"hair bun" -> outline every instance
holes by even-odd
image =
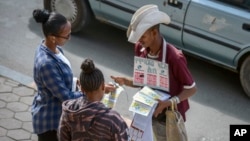
[[[33,17],[36,21],[36,22],[40,23],[44,23],[47,22],[48,18],[49,18],[50,14],[47,10],[35,9],[33,12]]]
[[[93,60],[89,59],[87,59],[82,63],[81,68],[84,73],[91,73],[95,70],[95,66],[93,62]]]

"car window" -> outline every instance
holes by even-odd
[[[250,10],[250,0],[219,0],[219,1],[230,4],[231,5],[232,5],[242,8]]]

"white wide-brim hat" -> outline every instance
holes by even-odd
[[[140,8],[136,11],[132,17],[130,24],[127,30],[127,33],[128,41],[132,43],[136,43],[147,30],[151,27],[158,24],[163,23],[168,24],[171,22],[170,18],[166,13],[159,11],[158,6],[153,4],[148,4],[150,5],[145,5]]]

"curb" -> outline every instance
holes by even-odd
[[[30,88],[34,88],[33,89],[37,90],[37,89],[34,82],[33,78],[18,72],[6,67],[0,65],[0,76],[2,76],[8,78],[9,78],[22,84]],[[126,123],[129,125],[131,124],[131,119],[124,117],[123,117]]]
[[[33,78],[18,72],[4,66],[1,66],[0,64],[0,75],[18,82],[26,86],[31,88],[36,89],[36,86],[35,86]]]

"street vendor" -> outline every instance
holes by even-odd
[[[157,5],[150,4],[141,7],[136,11],[132,17],[131,22],[128,28],[127,33],[128,41],[135,44],[135,56],[138,57],[150,59],[162,62],[168,66],[167,71],[169,77],[164,81],[166,89],[159,89],[162,91],[170,94],[172,98],[176,99],[178,103],[178,109],[183,117],[184,121],[186,120],[185,113],[189,108],[188,98],[195,94],[197,90],[196,85],[191,73],[188,68],[186,59],[182,51],[177,49],[174,45],[170,44],[160,33],[160,24],[168,25],[171,21],[170,17],[166,13],[159,11],[159,10]],[[162,140],[166,135],[166,129],[164,125],[166,119],[164,110],[171,105],[170,99],[164,101],[158,100],[158,104],[154,112],[152,122],[153,126],[153,130],[156,137]],[[135,83],[135,72],[133,78],[129,78],[117,76],[110,76],[117,84],[133,87],[139,87]],[[147,85],[147,81],[143,81],[143,86]]]

